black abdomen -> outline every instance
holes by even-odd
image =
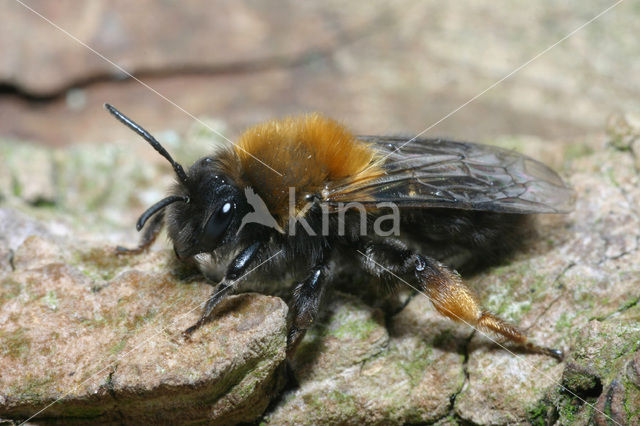
[[[467,272],[483,266],[497,263],[520,246],[530,230],[530,219],[528,215],[449,209],[420,209],[404,209],[401,214],[401,239],[418,248],[425,254],[431,256],[456,269]]]

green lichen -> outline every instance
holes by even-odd
[[[573,392],[578,392],[582,394],[595,390],[600,386],[600,380],[596,375],[583,371],[567,368],[565,371],[562,382],[565,387]]]
[[[83,318],[79,321],[84,327],[91,328],[100,328],[105,326],[109,324],[109,322],[106,318],[99,314],[96,314],[94,317],[90,318]]]
[[[0,303],[3,303],[12,299],[19,296],[21,292],[22,285],[18,282],[12,279],[4,279],[0,284]]]
[[[566,147],[564,151],[564,158],[566,162],[570,162],[578,158],[588,156],[594,153],[594,149],[590,146],[585,144],[571,144]]]
[[[564,424],[574,424],[576,420],[577,414],[581,411],[582,405],[580,401],[576,398],[574,399],[567,399],[565,403],[560,406],[558,411],[559,417],[559,423]]]
[[[481,289],[485,296],[483,302],[488,309],[500,316],[513,321],[517,320],[532,309],[535,299],[544,295],[548,286],[548,277],[534,273],[531,269],[530,265],[521,262],[515,264],[498,267],[492,271],[492,275],[500,277],[500,281],[494,285],[489,287],[485,287]],[[524,290],[526,290],[526,295],[518,296]]]
[[[117,344],[111,347],[109,351],[111,354],[115,355],[119,353],[123,350],[126,345],[126,338],[121,340],[117,343]]]
[[[0,356],[4,357],[8,357],[12,359],[18,359],[25,358],[29,353],[31,346],[31,339],[26,334],[26,329],[20,327],[16,331],[10,332],[0,330]]]
[[[545,426],[547,423],[549,407],[546,401],[539,401],[538,404],[528,410],[527,411],[527,418],[531,425],[538,426]]]
[[[617,188],[620,188],[620,184],[617,180],[615,176],[615,170],[611,167],[607,167],[604,171],[604,175],[608,178],[611,184]]]
[[[355,398],[351,395],[337,390],[333,390],[324,394],[306,394],[303,396],[303,400],[311,409],[317,413],[322,413],[324,419],[328,420],[326,417],[328,413],[340,413],[340,419],[348,418],[357,414],[358,412],[358,407]]]
[[[329,332],[329,334],[340,339],[349,338],[354,338],[360,340],[364,340],[368,339],[370,335],[379,325],[377,322],[372,319],[368,319],[364,320],[360,319],[349,319],[337,329]]]
[[[30,400],[35,402],[40,403],[46,392],[50,390],[48,385],[56,380],[56,376],[53,372],[42,376],[31,373],[27,373],[22,381],[18,385],[10,387],[11,393],[26,401]]]
[[[352,395],[336,390],[334,390],[329,393],[328,398],[332,401],[343,407],[346,406],[355,410],[356,408],[355,399]]]
[[[119,271],[130,263],[130,256],[118,256],[113,248],[93,248],[88,250],[78,252],[73,256],[72,263],[83,273],[94,281],[107,281],[116,276]]]
[[[402,368],[409,377],[412,386],[416,386],[422,379],[429,366],[434,362],[433,355],[433,348],[425,346],[423,346],[416,351],[412,351],[410,359],[403,358],[399,360],[398,364],[400,368]]]
[[[22,194],[22,186],[18,178],[14,176],[12,176],[12,193],[14,197],[20,198]]]
[[[555,329],[559,332],[563,330],[568,329],[572,327],[572,321],[575,316],[566,312],[563,312],[560,316],[555,325]]]
[[[640,296],[636,296],[631,298],[626,301],[618,308],[617,313],[623,312],[637,305],[640,301]]]
[[[234,401],[244,401],[248,399],[256,393],[257,389],[267,378],[272,373],[271,362],[269,361],[262,361],[252,368],[244,371],[244,375],[237,385],[233,387],[229,394],[232,394]]]
[[[628,420],[640,418],[640,390],[632,383],[626,380],[624,384],[625,393],[623,402],[623,406]]]
[[[50,308],[50,309],[54,311],[57,310],[59,302],[55,291],[51,290],[46,293],[46,294],[42,299],[46,306]]]

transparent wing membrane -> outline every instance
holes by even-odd
[[[372,178],[337,184],[328,188],[325,194],[327,202],[331,205],[350,202],[358,202],[368,205],[383,202],[392,202],[401,207],[438,207],[511,213],[564,213],[572,210],[576,195],[554,171],[544,164],[516,152],[486,145],[437,139],[419,139],[402,146],[407,139],[390,137],[362,136],[358,138],[371,144],[384,159],[381,166],[385,173]]]

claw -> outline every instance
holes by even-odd
[[[182,332],[182,336],[186,339],[189,339],[193,332],[199,328],[199,324],[197,323],[196,323]]]
[[[131,249],[121,246],[117,246],[115,249],[115,254],[118,255],[132,255],[140,253],[142,251],[139,249]]]
[[[552,357],[558,361],[562,362],[564,358],[564,352],[561,350],[538,345],[537,345],[528,341],[525,345],[526,348],[533,352],[545,355]]]
[[[545,348],[545,353],[550,356],[556,359],[560,362],[562,362],[564,358],[564,354],[562,350],[549,348]]]

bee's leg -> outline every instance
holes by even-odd
[[[291,309],[293,318],[287,341],[287,356],[290,360],[295,352],[300,342],[316,318],[321,300],[326,287],[327,266],[323,264],[313,267],[308,276],[302,281],[297,284],[293,292],[292,305]]]
[[[235,290],[235,283],[228,283],[223,280],[215,287],[213,292],[207,301],[201,315],[200,319],[195,324],[183,331],[183,336],[187,337],[210,320],[214,309],[220,302]]]
[[[439,313],[456,321],[463,322],[475,328],[491,331],[500,335],[532,351],[545,354],[561,360],[564,354],[559,350],[540,346],[530,342],[524,334],[516,327],[503,320],[482,308],[473,292],[465,285],[459,275],[439,262],[406,249],[402,243],[395,241],[378,243],[370,243],[366,244],[361,254],[365,256],[365,269],[379,277],[390,273],[400,283],[404,282],[429,297],[434,306]]]
[[[137,247],[132,249],[127,248],[120,246],[116,246],[116,254],[120,255],[123,254],[137,254],[141,253],[153,244],[160,232],[164,224],[164,212],[160,211],[153,217],[145,227]]]
[[[505,321],[486,310],[479,304],[474,294],[463,282],[460,276],[435,260],[419,255],[415,255],[415,275],[421,284],[420,288],[430,299],[439,313],[456,321],[460,321],[477,328],[493,332],[503,336],[507,339],[524,347],[531,351],[548,355],[562,361],[563,356],[562,351],[538,345],[532,342],[515,326]]]
[[[251,267],[255,264],[259,257],[260,248],[262,247],[262,243],[256,242],[251,245],[240,252],[229,265],[223,279],[215,288],[212,294],[206,303],[200,318],[196,323],[184,331],[183,335],[187,337],[211,319],[214,310],[219,303],[229,295],[234,293],[237,289],[238,285],[249,272]]]

